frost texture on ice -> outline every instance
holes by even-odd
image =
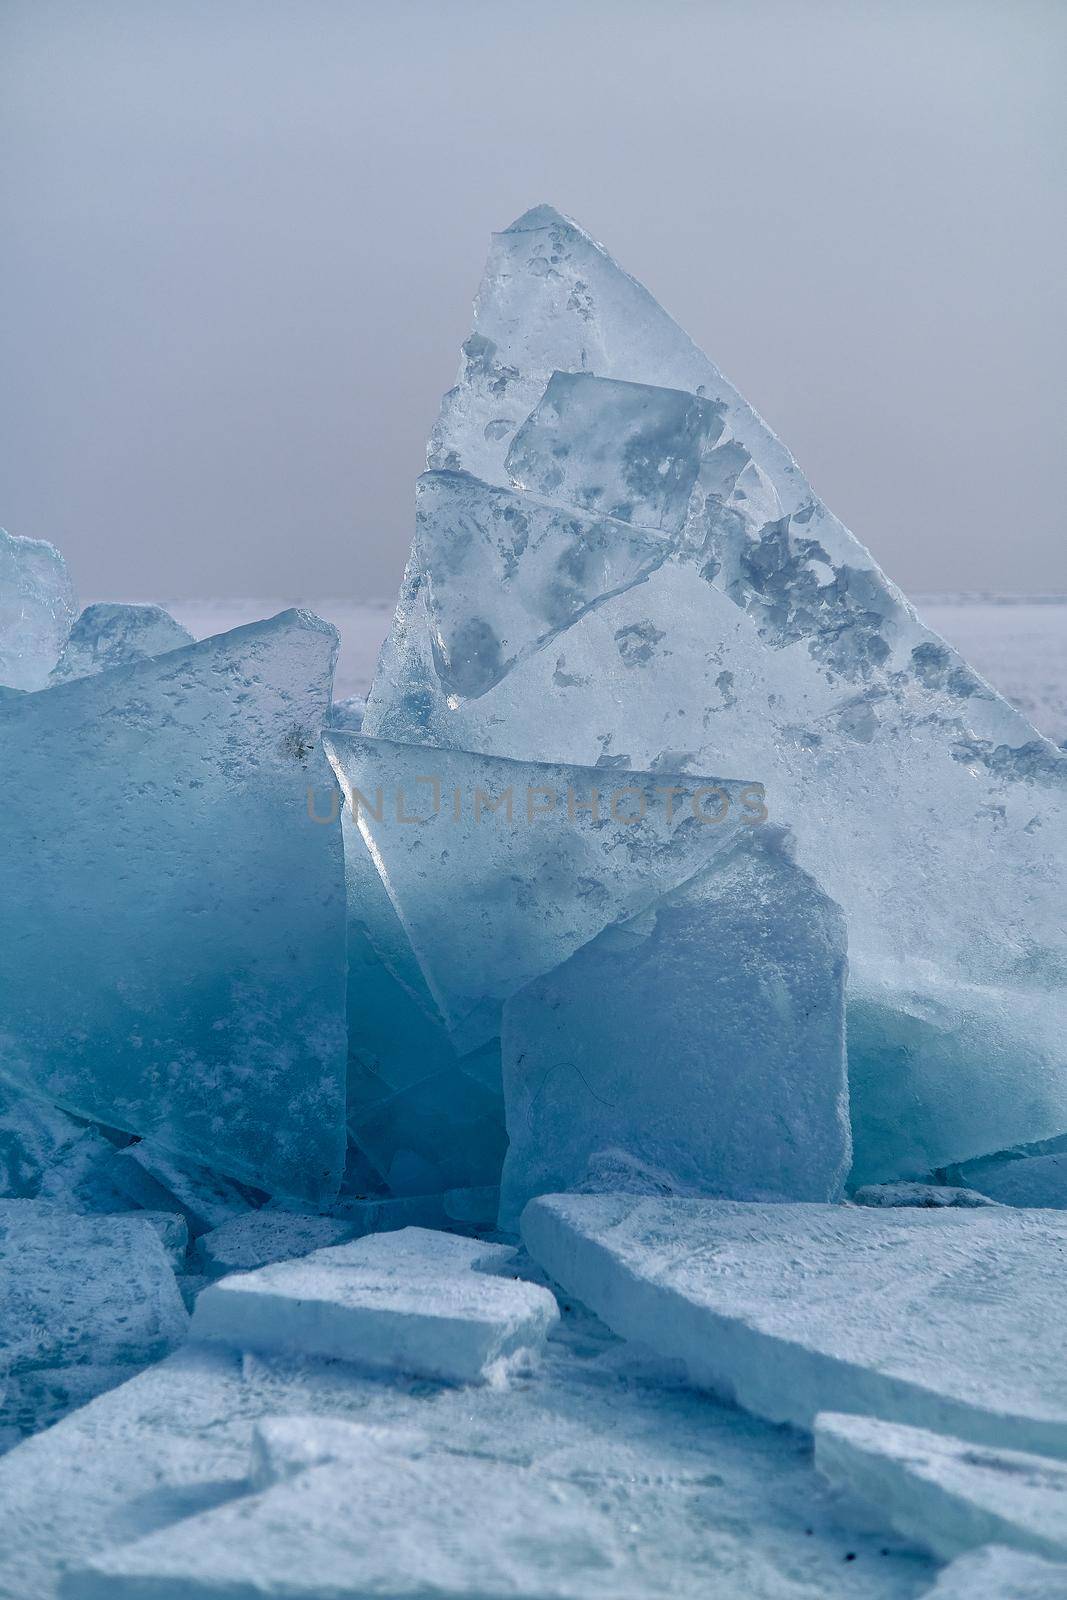
[[[397,1233],[371,1236],[226,1278],[204,1290],[196,1301],[192,1337],[247,1349],[343,1359],[370,1370],[416,1374],[456,1383],[482,1382],[522,1353],[538,1350],[558,1316],[553,1296],[540,1286],[501,1276],[515,1254],[508,1247],[412,1227]]]
[[[355,1600],[372,1595],[397,1600],[482,1600],[491,1596],[519,1600],[595,1600],[605,1594],[648,1600],[628,1569],[627,1552],[608,1519],[573,1486],[546,1480],[524,1466],[447,1453],[427,1439],[349,1423],[323,1424],[296,1418],[263,1425],[269,1449],[271,1429],[285,1429],[290,1469],[256,1493],[99,1556],[65,1587],[70,1600],[120,1600],[124,1596],[180,1593],[189,1600],[210,1596],[306,1596],[308,1600]]]
[[[924,1592],[922,1600],[1067,1600],[1067,1564],[1055,1563],[1002,1546],[991,1545],[958,1557],[945,1569],[933,1587]]]
[[[0,528],[0,685],[25,691],[43,689],[68,637],[77,612],[74,590],[64,560],[56,548],[45,541],[14,536]]]
[[[0,1200],[0,1374],[7,1384],[0,1383],[0,1428],[29,1432],[51,1420],[53,1414],[117,1382],[116,1368],[130,1372],[164,1355],[184,1339],[187,1321],[165,1240],[173,1245],[175,1234],[162,1220],[130,1216],[84,1217],[70,1215],[33,1200]],[[73,1366],[84,1370],[69,1383],[62,1373]],[[67,1400],[56,1389],[67,1389]]]
[[[411,951],[392,960],[418,963],[418,977],[408,980],[429,995],[458,1049],[466,1054],[498,1036],[502,1003],[523,985],[560,964],[609,924],[628,920],[695,874],[756,823],[763,812],[763,788],[751,780],[724,780],[663,771],[616,774],[553,764],[508,761],[452,749],[431,749],[330,731],[323,742],[346,795],[346,802],[379,873]]]
[[[329,697],[337,634],[309,613],[293,612],[152,659],[0,703],[0,741],[5,763],[5,812],[0,844],[0,899],[6,921],[0,947],[0,1076],[49,1098],[69,1111],[152,1139],[181,1163],[199,1163],[259,1187],[319,1203],[335,1194],[343,1168],[346,1052],[343,853],[339,827],[316,825],[308,814],[307,789],[332,785],[317,740]]]
[[[910,1207],[932,1208],[955,1207],[970,1208],[995,1204],[990,1198],[974,1189],[915,1182],[898,1182],[886,1184],[863,1186],[853,1192],[850,1198],[855,1205],[879,1208]]]
[[[85,608],[75,621],[62,653],[49,678],[52,685],[151,658],[193,642],[193,635],[158,605],[99,603]]]
[[[868,1502],[899,1533],[945,1560],[992,1542],[1019,1548],[1058,1562],[1067,1558],[1067,1462],[1024,1452],[977,1446],[943,1434],[861,1416],[826,1413],[816,1417],[815,1460],[817,1468],[832,1484]]]
[[[329,1217],[262,1209],[231,1218],[201,1236],[197,1242],[196,1258],[206,1272],[213,1275],[249,1271],[271,1263],[306,1255],[315,1250],[341,1243],[353,1236],[353,1226],[343,1220]]]
[[[764,829],[751,830],[699,876],[632,921],[611,927],[506,1003],[501,1052],[509,1139],[502,1181],[501,1227],[516,1229],[523,1206],[533,1195],[574,1187],[600,1152],[613,1149],[669,1176],[682,1192],[721,1194],[734,1199],[833,1200],[840,1195],[851,1158],[844,1036],[845,933],[841,913],[784,852],[768,848]]]
[[[647,1362],[576,1305],[568,1307],[538,1366],[509,1386],[428,1387],[424,1379],[382,1381],[343,1363],[244,1358],[220,1347],[192,1344],[0,1459],[0,1592],[6,1600],[54,1600],[62,1569],[81,1568],[92,1558],[312,1465],[343,1462],[340,1424],[349,1421],[396,1436],[426,1435],[438,1453],[474,1459],[494,1469],[499,1484],[520,1467],[581,1505],[592,1525],[607,1517],[641,1600],[708,1600],[709,1594],[762,1600],[857,1600],[857,1565],[864,1580],[863,1600],[913,1600],[933,1571],[929,1558],[908,1551],[883,1528],[869,1535],[842,1518],[801,1440],[686,1388],[648,1382]],[[451,1530],[467,1549],[486,1517],[478,1499],[458,1509]],[[538,1498],[523,1496],[529,1533],[536,1534]],[[359,1506],[348,1496],[348,1524],[360,1528]],[[596,1599],[617,1593],[613,1572]],[[306,1520],[293,1536],[304,1542],[312,1533]],[[309,1562],[307,1581],[313,1585],[320,1571]]]
[[[811,1429],[818,1411],[853,1411],[955,1434],[972,1442],[1067,1457],[1067,1377],[1059,1344],[1048,1332],[1062,1326],[1067,1300],[1062,1277],[1048,1268],[1067,1248],[1067,1220],[1052,1212],[1018,1211],[1006,1207],[870,1210],[858,1207],[780,1204],[746,1205],[725,1201],[576,1194],[536,1198],[522,1215],[523,1242],[551,1278],[601,1316],[615,1332],[683,1362],[692,1382],[728,1395],[763,1418]]]
[[[652,298],[576,225],[541,206],[494,238],[457,384],[444,399],[421,486],[415,544],[363,724],[369,735],[530,759],[669,771],[755,773],[766,782],[771,818],[796,828],[799,862],[847,912],[850,952],[849,1051],[857,1182],[913,1176],[1014,1143],[1052,1137],[1067,1128],[1067,924],[1067,760],[926,627],[866,551],[819,501],[786,449]]]

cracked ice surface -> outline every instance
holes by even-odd
[[[819,1411],[854,1411],[950,1433],[980,1443],[1067,1457],[1067,1379],[1059,1342],[1048,1334],[1063,1323],[1067,1292],[1049,1265],[1067,1249],[1067,1221],[1060,1212],[1015,1210],[1005,1207],[875,1210],[859,1207],[781,1204],[747,1205],[711,1200],[645,1199],[611,1195],[552,1195],[531,1201],[521,1219],[525,1246],[551,1277],[602,1316],[616,1332],[684,1363],[692,1382],[731,1396],[758,1415],[810,1429]]]
[[[345,1042],[344,877],[340,832],[309,820],[306,789],[332,783],[317,740],[329,696],[337,634],[309,613],[292,612],[158,657],[0,702],[0,747],[5,765],[5,811],[0,843],[0,900],[6,933],[0,944],[0,1069],[5,1077],[75,1113],[153,1140],[180,1165],[198,1163],[266,1190],[318,1202],[336,1193],[343,1167]]]
[[[990,1542],[1017,1547],[1059,1562],[1067,1558],[1067,1463],[1019,1451],[979,1447],[942,1434],[865,1417],[824,1413],[815,1419],[815,1459],[818,1470],[834,1485],[862,1498],[903,1535],[945,1560]]]
[[[193,642],[193,635],[158,605],[98,603],[86,607],[77,618],[58,661],[48,678],[51,685],[153,657]]]
[[[53,1600],[61,1573],[189,1518],[194,1537],[220,1503],[259,1493],[291,1471],[338,1457],[337,1422],[388,1431],[404,1449],[415,1434],[435,1453],[496,1468],[499,1480],[521,1493],[530,1473],[549,1491],[585,1510],[598,1531],[608,1522],[612,1549],[625,1557],[624,1573],[644,1600],[744,1595],[747,1600],[915,1600],[931,1580],[933,1565],[891,1536],[858,1533],[817,1477],[804,1441],[682,1387],[648,1366],[580,1308],[567,1303],[539,1366],[505,1388],[436,1386],[423,1379],[382,1382],[340,1364],[239,1357],[225,1350],[191,1345],[0,1459],[0,1594],[7,1600]],[[348,1596],[336,1557],[351,1547],[334,1516],[308,1522],[304,1495],[278,1506],[305,1564],[285,1593],[322,1600],[329,1579]],[[473,1553],[487,1537],[485,1505],[452,1502],[450,1527],[457,1548]],[[420,1516],[421,1468],[407,1477],[391,1462],[384,1465],[400,1513]],[[269,1571],[248,1574],[248,1595],[274,1595]],[[206,1585],[205,1543],[193,1537],[184,1546]],[[360,1501],[347,1496],[345,1524],[359,1529]],[[484,1597],[472,1573],[465,1592],[470,1600]],[[368,1441],[379,1461],[385,1451],[379,1434]],[[408,1559],[400,1548],[394,1576]],[[596,1592],[617,1593],[613,1581]]]
[[[49,542],[13,536],[0,528],[0,684],[28,692],[44,687],[69,635],[77,610],[73,587],[63,557]]]
[[[1067,1125],[1064,1016],[1067,1011],[1067,760],[928,629],[859,543],[818,500],[786,449],[651,297],[574,224],[541,206],[494,239],[457,385],[445,398],[431,441],[413,553],[363,724],[368,734],[516,757],[643,769],[756,775],[766,783],[771,817],[796,829],[799,862],[847,912],[850,953],[849,1049],[857,1180],[913,1175],[1014,1143],[1052,1137]]]

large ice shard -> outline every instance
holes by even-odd
[[[340,829],[314,820],[308,789],[333,785],[317,739],[330,694],[337,634],[311,614],[292,611],[162,656],[0,702],[0,758],[4,765],[4,825],[0,839],[0,1074],[77,1114],[153,1139],[183,1163],[200,1163],[262,1189],[320,1203],[337,1192],[344,1157],[345,1021],[344,880]]]
[[[975,1443],[1067,1458],[1067,1381],[1059,1341],[1048,1334],[1062,1324],[1067,1293],[1048,1265],[1067,1248],[1067,1221],[1061,1213],[1001,1207],[875,1210],[854,1207],[570,1194],[535,1198],[523,1212],[522,1231],[527,1248],[554,1281],[588,1305],[618,1333],[683,1363],[692,1382],[728,1396],[760,1416],[810,1429],[819,1411],[852,1411],[955,1435]]]
[[[840,1195],[851,1157],[844,1037],[845,934],[840,911],[784,852],[767,848],[763,828],[739,840],[711,868],[630,923],[613,926],[505,1005],[502,1053],[509,1140],[502,1181],[501,1226],[517,1229],[522,1207],[534,1194],[574,1187],[603,1150],[625,1151],[685,1191],[746,1199],[833,1200]]]
[[[85,607],[75,622],[59,659],[50,675],[50,683],[55,684],[160,655],[193,642],[193,635],[158,605],[99,603]]]
[[[30,692],[44,687],[71,631],[77,610],[73,587],[64,560],[56,548],[45,541],[13,536],[0,528],[0,685]]]
[[[847,913],[850,952],[849,1049],[857,1182],[906,1176],[1067,1129],[1067,760],[926,627],[866,551],[823,506],[783,445],[651,297],[578,227],[541,206],[494,239],[457,385],[443,401],[421,487],[414,549],[363,723],[366,734],[511,757],[676,772],[757,773],[766,783],[770,816],[795,828],[799,862]]]
[[[759,783],[680,774],[667,768],[654,772],[593,771],[555,764],[501,760],[455,749],[428,749],[330,730],[323,741],[345,792],[346,805],[370,853],[411,950],[391,954],[392,971],[402,977],[416,961],[418,972],[408,986],[427,995],[464,1055],[498,1036],[503,1002],[527,983],[556,967],[610,924],[625,922],[695,875],[734,841],[751,832],[767,815]]]
[[[621,1600],[647,1600],[650,1593],[633,1570],[633,1559],[603,1510],[589,1505],[575,1486],[545,1479],[521,1465],[442,1451],[419,1433],[398,1434],[359,1424],[292,1418],[263,1425],[269,1448],[273,1430],[302,1428],[295,1460],[259,1487],[259,1492],[101,1554],[66,1580],[65,1600],[128,1600],[154,1594],[197,1600],[283,1596],[288,1600],[425,1600],[496,1600],[597,1600],[607,1592]]]

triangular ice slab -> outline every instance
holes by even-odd
[[[311,614],[291,611],[149,660],[0,702],[0,757],[4,772],[4,822],[0,837],[0,1074],[79,1114],[153,1139],[176,1156],[265,1188],[318,1202],[335,1194],[343,1167],[345,1063],[345,900],[340,829],[313,820],[307,791],[333,783],[317,742],[331,687],[337,633]]]
[[[762,787],[756,783],[662,773],[582,769],[556,764],[505,761],[464,751],[409,746],[331,730],[325,737],[326,750],[440,1013],[460,1051],[469,1052],[498,1034],[502,1002],[528,982],[558,965],[610,924],[630,919],[664,893],[691,878],[740,833],[749,833],[764,814]]]
[[[910,1175],[1067,1129],[1067,760],[929,630],[858,542],[821,503],[783,445],[654,300],[576,225],[541,206],[494,239],[457,385],[445,398],[428,454],[434,474],[463,474],[465,501],[507,505],[512,528],[534,516],[547,531],[535,555],[471,526],[445,499],[427,502],[363,726],[368,734],[520,758],[692,772],[758,773],[767,784],[771,816],[796,830],[798,862],[847,913],[850,955],[850,1076],[858,1182]],[[585,546],[563,530],[594,513],[620,527],[614,555],[601,551],[602,578],[585,566],[581,605],[549,627],[531,625],[530,595],[544,572],[562,573]],[[630,561],[634,537],[658,539],[662,560],[623,586],[613,563]]]
[[[1067,1292],[1048,1264],[1067,1248],[1067,1220],[1062,1213],[989,1208],[926,1210],[640,1198],[613,1194],[547,1196],[530,1202],[522,1218],[526,1248],[556,1283],[583,1301],[623,1337],[644,1341],[664,1356],[682,1361],[693,1383],[724,1393],[761,1417],[811,1429],[819,1411],[854,1411],[958,1435],[973,1442],[1067,1457],[1067,1378],[1059,1340],[1048,1335],[1063,1324]]]

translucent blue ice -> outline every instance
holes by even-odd
[[[0,684],[28,692],[44,687],[69,635],[77,610],[73,586],[61,555],[49,542],[13,536],[0,528]]]
[[[786,448],[654,300],[572,221],[540,206],[494,237],[456,387],[445,396],[430,446],[412,557],[366,711],[365,733],[531,760],[763,778],[774,818],[795,829],[798,862],[846,912],[849,942],[849,1063],[857,1182],[911,1175],[1067,1129],[1067,761],[927,627],[862,546],[820,502]]]
[[[341,829],[313,820],[307,790],[333,786],[317,740],[330,693],[337,634],[309,613],[292,612],[143,661],[0,703],[5,812],[0,841],[0,1075],[75,1113],[152,1139],[182,1163],[199,1163],[263,1189],[317,1202],[335,1194],[343,1167],[345,1096],[345,909]]]
[[[612,927],[505,1004],[502,1049],[509,1141],[502,1182],[501,1225],[516,1230],[523,1205],[535,1194],[570,1188],[582,1181],[605,1151],[620,1152],[687,1192],[720,1194],[736,1199],[832,1200],[840,1194],[851,1160],[844,1032],[845,933],[841,912],[761,829],[740,840],[706,871],[630,923]]]
[[[152,657],[193,642],[193,636],[161,607],[154,605],[101,603],[86,607],[77,618],[59,660],[50,675],[50,683],[55,684]]]

